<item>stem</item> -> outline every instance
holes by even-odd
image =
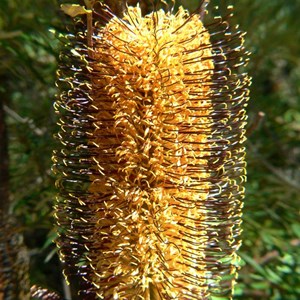
[[[9,164],[8,145],[7,132],[7,128],[5,120],[4,101],[5,95],[1,92],[0,110],[0,155],[1,159],[0,170],[0,193],[1,197],[0,204],[0,214],[4,215],[8,214],[10,205],[9,200]]]
[[[88,11],[89,9],[91,12],[87,13],[87,36],[88,52],[89,57],[92,58],[93,56],[93,50],[92,52],[93,44],[93,25],[92,20],[93,18],[92,13],[93,6],[91,2],[93,1],[85,0],[85,3]]]
[[[248,137],[259,128],[265,116],[265,113],[261,111],[256,114],[258,115],[256,115],[254,120],[250,126],[246,131],[246,136]]]

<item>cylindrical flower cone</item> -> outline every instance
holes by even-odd
[[[77,6],[69,6],[64,9],[71,15],[76,7],[74,31],[66,36],[68,42],[61,56],[59,75],[60,96],[55,105],[60,117],[61,130],[58,135],[63,147],[54,153],[54,168],[59,177],[57,183],[60,192],[55,208],[60,235],[57,242],[67,278],[78,277],[84,299],[209,299],[213,294],[231,298],[237,267],[236,251],[241,243],[239,239],[245,176],[244,146],[245,108],[248,97],[249,77],[236,71],[245,63],[246,52],[243,47],[243,33],[228,25],[229,14],[225,19],[215,18],[212,24],[204,25],[200,17],[202,12],[190,14],[180,6],[176,14],[160,9],[143,17],[140,7],[127,7],[122,17],[117,17],[106,7],[84,9]]]

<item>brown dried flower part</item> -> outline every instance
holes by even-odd
[[[209,299],[213,294],[231,298],[237,266],[236,251],[240,244],[239,237],[245,176],[244,147],[245,107],[248,96],[249,79],[246,74],[240,74],[235,70],[244,63],[243,33],[229,27],[227,19],[216,18],[212,24],[204,26],[198,14],[190,14],[181,7],[176,14],[159,10],[144,16],[139,6],[127,8],[122,18],[114,16],[106,7],[93,12],[92,31],[84,16],[76,17],[74,33],[66,36],[68,42],[62,54],[59,74],[61,94],[55,106],[61,116],[59,137],[63,147],[54,153],[54,168],[60,178],[57,182],[60,192],[55,209],[60,232],[58,243],[67,279],[78,276],[82,282],[81,291],[84,299]],[[105,26],[98,25],[106,20]]]
[[[59,295],[52,291],[50,291],[46,289],[36,285],[34,285],[30,288],[31,298],[31,299],[48,300],[63,300]]]
[[[29,257],[23,242],[23,237],[18,228],[14,219],[8,214],[3,214],[0,211],[0,300],[10,300],[21,299],[28,300],[30,299],[29,272]]]

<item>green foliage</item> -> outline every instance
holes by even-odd
[[[300,187],[299,183],[300,174],[299,170],[300,152],[300,104],[299,100],[300,74],[299,43],[300,33],[298,29],[300,25],[300,21],[295,12],[300,9],[300,3],[296,1],[274,1],[266,2],[242,0],[244,1],[231,1],[236,7],[235,18],[244,30],[248,31],[246,43],[253,54],[249,66],[249,71],[253,78],[249,110],[250,122],[254,122],[256,114],[261,111],[265,113],[265,118],[255,132],[249,137],[248,146],[248,175],[247,194],[245,199],[243,245],[240,251],[243,267],[240,273],[239,283],[236,289],[236,299],[299,299],[300,295],[300,242],[299,215]],[[230,1],[222,1],[225,6]]]
[[[55,91],[55,78],[57,47],[58,43],[48,29],[58,24],[58,8],[55,0],[33,2],[24,0],[2,0],[0,4],[0,59],[1,95],[4,102],[9,135],[10,177],[10,197],[12,201],[11,209],[17,218],[27,246],[29,250],[31,265],[31,281],[50,287],[57,288],[57,274],[58,264],[53,257],[47,264],[45,260],[55,246],[46,242],[52,239],[51,232],[53,224],[52,215],[52,203],[55,196],[53,176],[51,172],[51,156],[53,145],[53,134],[55,130],[55,120],[52,108]],[[53,269],[55,273],[53,279],[49,281]]]
[[[248,172],[247,195],[245,201],[243,230],[243,245],[240,250],[242,267],[235,293],[237,299],[266,299],[277,300],[282,299],[295,300],[300,298],[300,238],[299,197],[300,125],[300,34],[299,1],[289,0],[266,1],[252,0],[211,0],[210,6],[219,5],[222,12],[228,4],[234,4],[235,8],[234,20],[247,32],[246,44],[252,55],[248,70],[253,77],[253,84],[251,90],[251,100],[248,111],[250,123],[255,123],[257,113],[261,111],[265,113],[265,118],[251,135],[247,144],[248,150]],[[11,181],[11,197],[14,203],[12,209],[20,221],[31,257],[31,281],[40,285],[57,290],[62,290],[61,276],[52,241],[55,237],[52,227],[52,204],[55,196],[54,181],[51,171],[51,151],[54,146],[52,134],[57,131],[52,108],[55,91],[54,86],[58,43],[48,29],[59,26],[59,13],[57,1],[3,0],[0,3],[0,61],[1,91],[5,96],[9,141]],[[181,1],[192,10],[198,5],[198,1]]]

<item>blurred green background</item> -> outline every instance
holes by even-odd
[[[234,22],[247,32],[246,45],[252,54],[247,70],[253,78],[251,89],[251,100],[248,107],[249,125],[256,124],[256,129],[250,134],[247,144],[248,178],[243,221],[243,245],[239,251],[242,267],[235,293],[235,299],[249,299],[300,300],[300,220],[299,216],[300,190],[300,37],[300,1],[290,0],[211,0],[209,8],[219,4],[219,10],[223,12],[228,4],[233,4],[235,8]],[[53,226],[52,207],[55,197],[54,178],[51,172],[51,153],[56,143],[53,138],[53,133],[57,131],[55,116],[52,107],[55,97],[55,75],[59,44],[49,29],[61,30],[65,26],[58,4],[55,0],[34,1],[30,0],[0,0],[0,95],[1,105],[5,114],[5,123],[8,130],[9,182],[10,211],[17,217],[30,257],[30,282],[34,283],[63,293],[63,281],[60,271],[61,267],[52,241],[55,237]],[[182,0],[181,3],[192,11],[198,6],[200,0]],[[2,197],[2,207],[7,199]],[[263,114],[266,116],[260,120],[258,116]],[[4,141],[0,140],[0,145],[3,149]]]

